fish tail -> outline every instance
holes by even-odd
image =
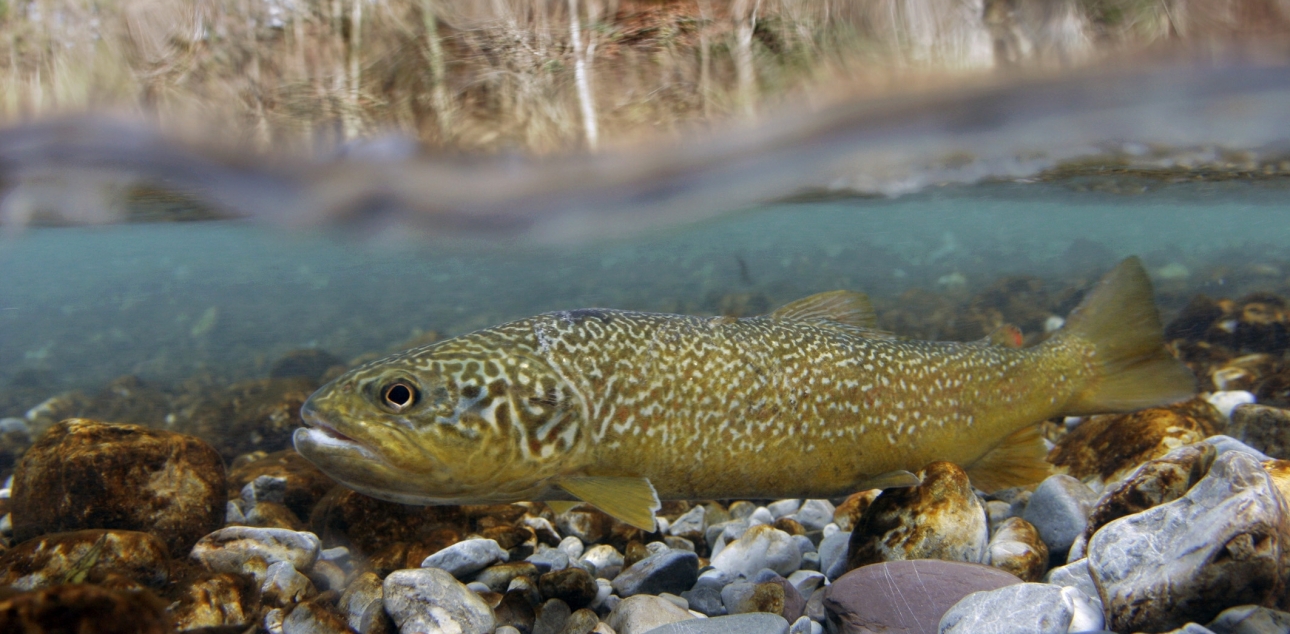
[[[1195,380],[1191,372],[1165,348],[1161,321],[1154,302],[1151,281],[1137,256],[1123,261],[1097,284],[1068,318],[1065,326],[1055,338],[1054,345],[1074,340],[1093,347],[1094,373],[1086,386],[1074,395],[1061,412],[1067,415],[1081,415],[1135,410],[1187,399],[1195,393]]]

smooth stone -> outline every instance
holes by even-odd
[[[794,586],[802,596],[808,597],[818,588],[824,585],[826,578],[824,574],[817,571],[800,570],[793,573],[787,578]]]
[[[935,633],[940,620],[947,610],[970,593],[1023,583],[1016,577],[993,567],[977,564],[937,560],[907,560],[880,563],[859,568],[844,575],[823,591],[822,601],[833,630],[842,634],[864,634],[887,631],[906,631],[912,634]]]
[[[750,522],[754,524],[773,524],[776,519],[766,507],[758,507],[749,518]]]
[[[191,558],[196,560],[212,571],[234,573],[246,571],[249,560],[260,558],[266,564],[271,565],[280,561],[290,563],[296,570],[308,570],[317,558],[320,548],[320,541],[314,533],[293,531],[284,529],[234,526],[218,530],[200,539],[192,549]]]
[[[1085,531],[1089,514],[1097,500],[1097,494],[1079,480],[1067,475],[1055,475],[1047,478],[1035,489],[1021,518],[1034,526],[1051,555],[1063,561],[1074,540]]]
[[[539,574],[538,567],[528,561],[519,561],[496,564],[478,572],[474,577],[472,581],[484,584],[488,590],[495,592],[505,592],[516,577],[523,577],[538,578]]]
[[[557,634],[590,634],[599,622],[599,618],[594,611],[584,608],[575,611],[567,618],[563,627]]]
[[[391,572],[383,581],[383,599],[385,609],[403,634],[418,632],[439,632],[445,634],[488,634],[494,629],[495,621],[492,610],[479,596],[469,590],[449,572],[436,568],[422,568]]]
[[[1211,393],[1204,397],[1206,401],[1213,405],[1217,410],[1234,423],[1235,409],[1243,405],[1255,403],[1256,399],[1254,394],[1245,390],[1222,390]]]
[[[535,603],[522,591],[509,591],[504,594],[499,602],[493,606],[493,612],[496,624],[502,627],[510,627],[519,631],[523,634],[531,634],[536,618]]]
[[[567,604],[569,608],[575,610],[583,608],[591,604],[597,596],[598,588],[594,577],[583,568],[571,567],[564,570],[555,571],[542,575],[538,580],[539,589],[543,597],[550,599],[558,599]]]
[[[285,477],[265,474],[258,476],[253,480],[245,485],[241,491],[240,496],[242,500],[252,506],[259,502],[267,502],[279,504],[285,504],[286,497],[287,481]]]
[[[818,546],[819,570],[831,581],[836,579],[846,572],[848,548],[852,537],[851,532],[838,532],[823,539]]]
[[[1038,583],[1024,583],[970,594],[950,608],[939,621],[938,634],[1062,634],[1101,629],[1104,623],[1100,612],[1096,612],[1088,597],[1077,589]]]
[[[571,560],[576,560],[580,558],[585,551],[585,547],[582,541],[575,536],[568,536],[561,540],[557,548],[565,552]]]
[[[594,610],[599,610],[605,601],[612,595],[613,589],[610,581],[602,578],[596,578],[597,590],[597,595],[588,607]]]
[[[683,597],[670,593],[665,592],[656,595],[667,600],[682,608],[683,609],[690,610],[689,601]]]
[[[43,534],[90,529],[132,530],[153,533],[165,543],[171,557],[184,556],[201,537],[223,526],[227,510],[227,485],[223,459],[213,447],[197,437],[135,425],[102,423],[94,420],[73,418],[55,424],[36,440],[16,466],[9,505],[15,541],[19,543]]]
[[[599,578],[612,579],[620,573],[623,567],[624,561],[623,555],[611,545],[605,544],[599,544],[591,547],[586,550],[579,561],[591,565],[594,569],[594,575]]]
[[[337,608],[345,614],[348,626],[355,631],[366,634],[385,631],[387,616],[384,609],[382,580],[374,572],[364,572],[356,577],[345,589],[337,603]]]
[[[561,570],[570,566],[570,559],[567,553],[561,549],[544,545],[540,545],[537,551],[533,554],[526,558],[526,560],[536,566],[540,572],[544,574],[554,570]]]
[[[791,621],[795,620],[803,614],[806,606],[806,599],[787,580],[772,573],[773,578],[766,580],[760,576],[751,582],[740,582],[727,585],[720,593],[728,614],[737,614],[755,612],[765,612],[778,614]]]
[[[1262,405],[1244,404],[1235,408],[1232,413],[1232,423],[1229,434],[1253,448],[1275,459],[1290,459],[1290,410]]]
[[[667,550],[646,557],[621,572],[612,582],[613,587],[619,596],[628,597],[639,594],[657,594],[663,592],[678,594],[692,587],[698,579],[699,560],[697,554],[687,551]]]
[[[727,611],[722,596],[721,589],[708,586],[698,586],[690,590],[681,593],[681,597],[686,599],[689,609],[696,611],[710,617],[725,615]]]
[[[1254,605],[1246,605],[1226,609],[1206,626],[1216,634],[1290,634],[1290,613]]]
[[[314,588],[308,577],[300,573],[289,562],[281,561],[270,565],[260,589],[263,600],[273,605],[284,607],[298,603],[314,592]]]
[[[791,535],[792,540],[797,546],[799,551],[804,556],[809,553],[818,552],[818,548],[815,543],[808,537],[804,535]]]
[[[486,568],[493,563],[509,561],[509,554],[493,539],[468,539],[446,547],[425,558],[421,563],[421,568],[435,568],[447,571],[455,577],[464,578]]]
[[[1179,628],[1162,633],[1164,634],[1217,634],[1205,626],[1190,622]]]
[[[292,448],[268,454],[262,458],[231,468],[228,474],[228,483],[231,488],[241,489],[258,478],[264,476],[285,480],[282,503],[286,506],[300,519],[308,519],[311,511],[320,499],[335,487],[335,482]]]
[[[145,586],[160,588],[169,581],[169,564],[168,548],[160,539],[149,533],[134,531],[85,530],[65,533],[53,533],[23,542],[0,554],[0,586],[10,586],[14,589],[25,591],[72,582],[95,582],[110,574],[119,575]]]
[[[1204,442],[1214,446],[1219,455],[1231,451],[1235,451],[1247,454],[1261,461],[1272,459],[1271,457],[1259,450],[1235,438],[1224,435],[1215,435],[1204,438]]]
[[[703,535],[706,528],[706,507],[700,505],[692,508],[682,515],[678,517],[670,524],[668,531],[671,535],[689,538],[694,535]]]
[[[538,541],[548,545],[557,545],[562,539],[552,522],[543,517],[529,516],[523,516],[520,521],[523,525],[533,531]],[[592,543],[585,540],[584,543]]]
[[[1008,518],[1013,517],[1011,504],[1000,500],[988,500],[984,502],[990,534],[994,535],[999,525]]]
[[[747,518],[738,518],[729,520],[724,522],[709,524],[705,530],[705,541],[709,544],[715,546],[720,538],[725,544],[738,538],[750,528],[751,524]]]
[[[604,621],[618,634],[643,634],[663,625],[695,619],[694,615],[669,601],[652,595],[641,594],[622,599],[610,612]]]
[[[951,462],[938,461],[929,464],[916,474],[922,483],[914,487],[885,490],[868,506],[851,535],[846,566],[848,570],[885,561],[929,559],[975,563],[981,562],[987,554],[988,528],[984,509],[963,469]]]
[[[797,570],[801,562],[801,553],[789,534],[766,525],[759,525],[748,529],[742,536],[730,543],[719,553],[712,557],[711,565],[715,568],[736,574],[752,575],[762,568],[769,568],[781,575],[787,575]]]
[[[348,627],[345,616],[329,605],[311,600],[298,605],[287,614],[282,624],[282,634],[349,634],[353,631]]]
[[[778,615],[766,613],[749,613],[683,621],[662,626],[650,631],[653,634],[788,634],[790,629],[789,622]]]
[[[1002,523],[994,533],[988,545],[988,564],[1015,575],[1025,581],[1040,581],[1048,567],[1049,552],[1035,527],[1022,518],[1010,517]]]
[[[1206,476],[1180,499],[1114,521],[1102,527],[1088,543],[1089,570],[1104,600],[1111,630],[1158,631],[1180,626],[1188,622],[1209,622],[1228,606],[1249,604],[1276,605],[1281,599],[1290,569],[1284,561],[1290,554],[1290,520],[1271,477],[1253,456],[1237,451],[1220,454]]]
[[[789,516],[798,522],[809,531],[822,530],[827,524],[832,523],[835,510],[834,505],[827,500],[819,499],[813,499],[805,501],[796,513]]]
[[[1078,589],[1095,602],[1099,613],[1103,612],[1100,596],[1096,585],[1089,571],[1087,557],[1060,567],[1054,568],[1046,575],[1044,581],[1049,584],[1066,587],[1072,587]]]
[[[1213,445],[1206,443],[1196,443],[1175,449],[1161,457],[1144,463],[1120,483],[1108,487],[1099,498],[1089,516],[1088,525],[1083,536],[1087,539],[1103,526],[1116,519],[1145,511],[1180,498],[1206,475],[1218,453]],[[1072,557],[1083,557],[1082,553],[1072,548]]]
[[[746,519],[755,511],[756,505],[748,501],[742,500],[732,502],[727,510],[729,515],[733,519]]]
[[[789,634],[811,634],[814,623],[809,617],[802,616],[792,622],[789,628]]]
[[[537,608],[531,634],[558,634],[564,627],[572,612],[568,604],[558,599],[549,599]]]
[[[586,505],[582,505],[556,515],[554,523],[561,535],[578,537],[585,544],[602,542],[609,535],[614,521],[607,514]]]
[[[523,634],[520,630],[512,626],[508,625],[501,625],[494,630],[494,634]]]
[[[799,570],[815,571],[819,571],[821,567],[820,562],[820,556],[818,552],[808,552],[803,554]]]
[[[668,548],[676,550],[684,550],[692,552],[697,552],[697,547],[693,542],[688,539],[671,535],[666,535],[663,542]]]
[[[790,515],[797,512],[801,508],[803,501],[799,499],[787,499],[773,502],[767,506],[773,517],[776,519]]]

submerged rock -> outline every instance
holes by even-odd
[[[696,618],[686,610],[661,597],[641,594],[623,599],[604,620],[617,634],[644,634],[660,626]]]
[[[11,505],[15,540],[22,541],[47,533],[96,528],[151,532],[163,541],[172,556],[184,556],[199,538],[223,525],[226,511],[226,489],[224,465],[217,451],[196,437],[133,425],[111,424],[85,419],[69,419],[54,426],[25,454],[15,474]]]
[[[1262,405],[1241,405],[1233,411],[1230,435],[1275,459],[1290,459],[1290,410]]]
[[[1085,537],[1090,538],[1099,528],[1116,519],[1144,511],[1180,498],[1207,474],[1218,453],[1213,445],[1202,442],[1178,448],[1159,458],[1149,461],[1133,472],[1128,478],[1103,492],[1089,516]]]
[[[995,532],[988,545],[988,564],[1015,575],[1025,581],[1038,581],[1043,578],[1049,562],[1049,551],[1035,527],[1021,518],[1011,517],[1003,521]]]
[[[496,541],[489,539],[468,539],[451,545],[429,556],[420,563],[423,568],[436,568],[444,570],[459,578],[464,578],[479,571],[496,562],[506,562],[509,557],[508,553],[500,547]]]
[[[1077,537],[1084,533],[1091,510],[1098,495],[1077,479],[1066,475],[1054,475],[1046,479],[1034,490],[1021,517],[1034,526],[1043,542],[1053,557],[1063,560]]]
[[[405,632],[455,632],[461,634],[487,634],[495,628],[495,621],[492,609],[478,596],[446,571],[434,568],[424,568],[415,570],[399,570],[386,577],[383,583],[383,598],[385,609],[400,629]]]
[[[751,527],[712,558],[711,564],[714,568],[735,574],[750,576],[764,568],[768,568],[782,575],[789,575],[800,567],[802,553],[790,535],[769,525],[757,525]]]
[[[246,565],[254,559],[269,565],[279,562],[287,562],[297,570],[308,570],[318,557],[320,546],[318,538],[312,533],[270,528],[242,527],[229,527],[214,532],[201,539],[193,548],[191,558],[199,562],[212,571],[234,573],[247,572]]]
[[[119,575],[144,586],[161,587],[169,580],[169,559],[165,545],[156,537],[149,533],[130,531],[86,530],[46,535],[26,541],[0,555],[0,586],[10,586],[21,591],[69,583],[100,582],[108,575]]]
[[[652,630],[650,634],[789,634],[789,622],[778,615],[765,613],[749,613],[705,619],[696,619],[681,621],[661,626]]]
[[[935,632],[938,623],[947,610],[971,593],[1022,583],[1017,577],[992,567],[976,564],[935,560],[913,560],[888,562],[861,567],[846,574],[823,591],[823,602],[829,620],[840,634],[869,634],[873,632],[902,631],[913,633]]]
[[[175,628],[181,631],[205,627],[232,626],[245,626],[253,622],[260,608],[256,582],[248,575],[225,573],[207,573],[187,581],[167,598],[173,601],[169,609],[174,618]]]
[[[988,541],[988,530],[985,512],[979,499],[973,491],[966,473],[956,465],[943,461],[929,464],[917,474],[921,481],[920,486],[886,490],[867,508],[852,534],[848,549],[847,569],[852,570],[865,565],[886,561],[921,559],[938,559],[976,563],[985,558]]]
[[[1088,545],[1089,569],[1103,599],[1112,630],[1158,631],[1183,625],[1189,621],[1207,622],[1228,606],[1247,604],[1282,606],[1290,569],[1290,519],[1269,475],[1254,458],[1239,452],[1229,452],[1218,457],[1206,476],[1180,499],[1109,523],[1094,534]]]
[[[86,584],[67,584],[0,597],[0,632],[27,633],[82,632],[98,634],[168,634],[172,632],[171,621],[164,603],[147,591],[114,590]]]
[[[1102,614],[1083,592],[1075,588],[1038,583],[1024,583],[969,595],[949,609],[939,621],[938,634],[1065,634],[1069,632],[1086,632],[1101,629],[1104,623]]]
[[[699,559],[693,552],[668,549],[645,558],[624,570],[611,582],[616,593],[624,598],[639,594],[658,594],[664,592],[679,594],[692,587],[698,579]]]
[[[228,472],[228,482],[230,497],[239,495],[245,486],[262,477],[281,478],[284,486],[280,502],[293,512],[301,520],[308,520],[316,503],[332,489],[336,487],[336,483],[292,449],[266,455],[261,458],[235,466]]]

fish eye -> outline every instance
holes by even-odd
[[[419,397],[418,389],[408,381],[401,379],[391,382],[382,387],[380,391],[382,405],[387,409],[395,413],[400,413],[412,407],[417,401]]]

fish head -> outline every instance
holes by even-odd
[[[579,457],[589,453],[583,424],[587,409],[577,390],[528,346],[469,335],[382,359],[350,371],[314,392],[301,409],[305,427],[294,432],[295,449],[337,481],[373,497],[409,504],[467,504],[539,499],[556,478],[580,467]]]

